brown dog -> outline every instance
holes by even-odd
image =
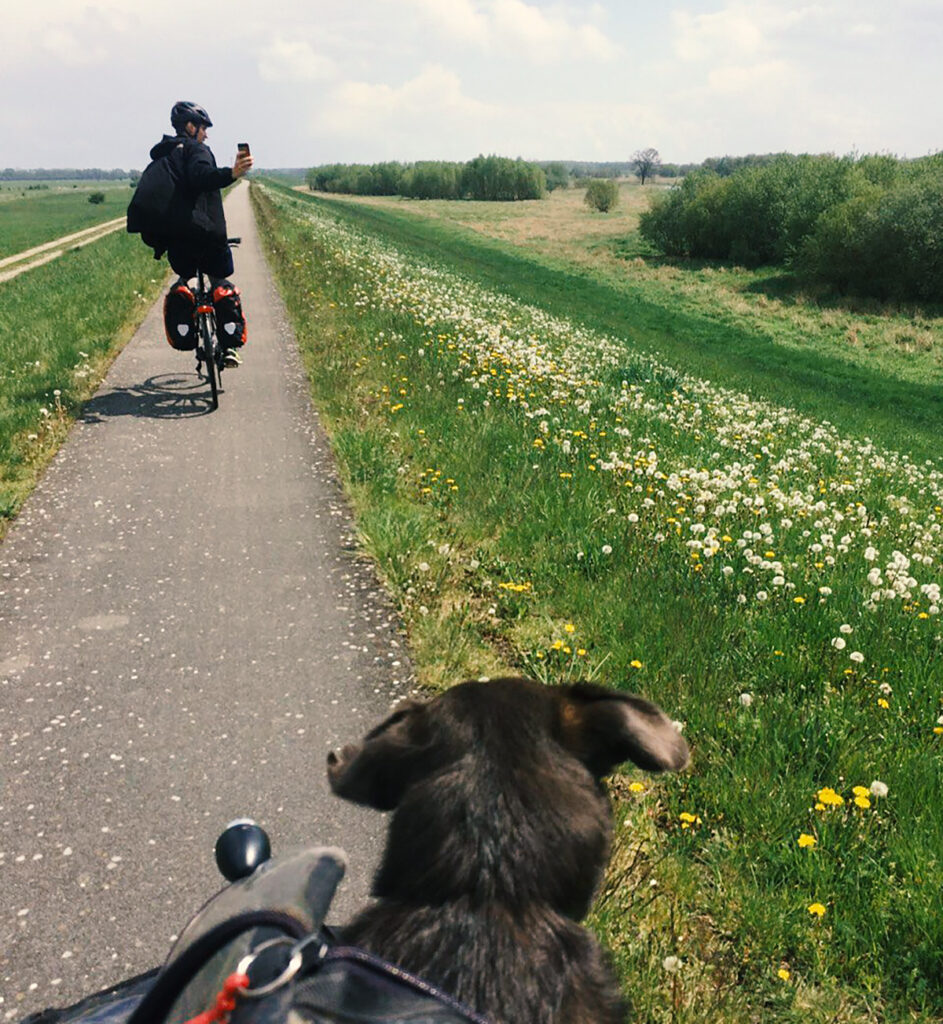
[[[688,763],[688,746],[661,709],[642,698],[586,684],[555,688],[519,678],[459,684],[431,701],[406,703],[358,744],[328,755],[328,778],[336,795],[382,810],[393,810],[384,856],[373,884],[377,902],[361,911],[343,931],[344,938],[428,980],[498,1024],[622,1024],[626,1014],[619,988],[594,937],[576,923],[586,915],[607,863],[611,830],[610,806],[600,779],[626,759],[650,771],[680,770]]]

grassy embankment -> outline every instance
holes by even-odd
[[[608,215],[588,214],[580,190],[556,191],[545,201],[525,203],[475,203],[415,202],[385,198],[345,200],[437,220],[528,249],[529,256],[552,266],[589,269],[595,278],[667,307],[679,306],[718,325],[739,327],[753,333],[757,340],[808,352],[812,349],[880,374],[886,371],[913,382],[943,384],[943,316],[942,309],[907,307],[833,295],[810,286],[778,267],[763,267],[753,270],[711,261],[674,260],[658,257],[638,234],[638,219],[655,190],[623,183],[619,205]]]
[[[61,237],[124,215],[132,193],[127,183],[99,182],[93,188],[83,182],[82,187],[39,190],[13,189],[8,182],[0,191],[0,258],[7,257]],[[103,203],[93,204],[88,201],[90,192],[101,192],[106,196]]]
[[[830,352],[828,343],[788,344],[682,301],[659,303],[653,293],[612,280],[615,268],[564,265],[439,222],[253,188],[257,212],[357,513],[363,542],[400,604],[420,680],[433,686],[510,667],[551,681],[592,677],[651,695],[685,724],[695,760],[685,775],[656,781],[630,772],[613,779],[618,827],[612,869],[591,922],[612,949],[640,1021],[930,1021],[943,1015],[943,966],[940,607],[943,477],[922,459],[934,455],[940,406],[930,388]]]
[[[155,299],[166,274],[138,239],[119,232],[81,249],[64,253],[59,259],[0,284],[0,538],[65,435],[83,401],[93,393],[108,366],[132,334]]]

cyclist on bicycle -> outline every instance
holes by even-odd
[[[234,269],[232,254],[227,241],[227,231],[220,190],[247,173],[254,163],[250,154],[240,151],[232,167],[218,168],[213,153],[205,143],[207,130],[213,124],[205,108],[191,102],[178,102],[173,106],[170,119],[176,135],[167,135],[149,151],[152,161],[170,153],[178,185],[194,208],[187,233],[167,239],[167,254],[171,267],[179,276],[164,301],[164,318],[168,341],[175,347],[189,349],[195,347],[194,296],[188,283],[200,267],[210,279],[220,344],[225,349],[225,365],[236,366],[242,361],[236,350],[244,344],[247,333],[238,290],[229,279]]]

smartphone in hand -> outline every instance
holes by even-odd
[[[242,142],[237,144],[237,151],[239,155],[250,155],[250,148],[248,142]]]

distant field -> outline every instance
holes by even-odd
[[[276,188],[252,186],[259,221],[309,369],[311,386],[355,504],[360,536],[400,607],[420,680],[431,687],[513,669],[549,682],[589,678],[652,696],[681,722],[694,751],[691,770],[658,780],[628,769],[611,780],[617,826],[612,866],[590,922],[612,950],[638,1021],[678,1024],[934,1023],[943,1019],[943,599],[943,464],[939,447],[938,323],[932,311],[868,311],[873,339],[921,326],[931,337],[929,352],[900,345],[837,346],[829,317],[865,317],[861,309],[821,307],[791,292],[772,298],[762,276],[720,267],[671,267],[645,257],[632,239],[632,190],[617,221],[582,211],[574,194],[522,206],[319,200]],[[913,373],[913,358],[926,358],[927,377]]]
[[[867,300],[843,300],[811,294],[779,268],[748,269],[704,261],[679,261],[656,257],[637,231],[639,213],[647,207],[651,193],[665,185],[623,184],[620,188],[620,204],[608,214],[590,214],[583,202],[583,190],[554,191],[547,200],[518,203],[487,203],[404,200],[400,198],[340,198],[344,202],[374,206],[463,227],[528,250],[549,264],[588,268],[595,276],[646,300],[688,311],[706,320],[759,333],[774,344],[801,352],[818,351],[843,362],[885,372],[902,380],[943,386],[943,310],[938,308],[894,307]]]
[[[109,182],[50,182],[48,189],[28,189],[38,183],[0,183],[0,259],[74,232],[125,215],[132,193],[127,182]],[[102,204],[91,204],[87,198],[94,192],[102,192],[106,197]]]

